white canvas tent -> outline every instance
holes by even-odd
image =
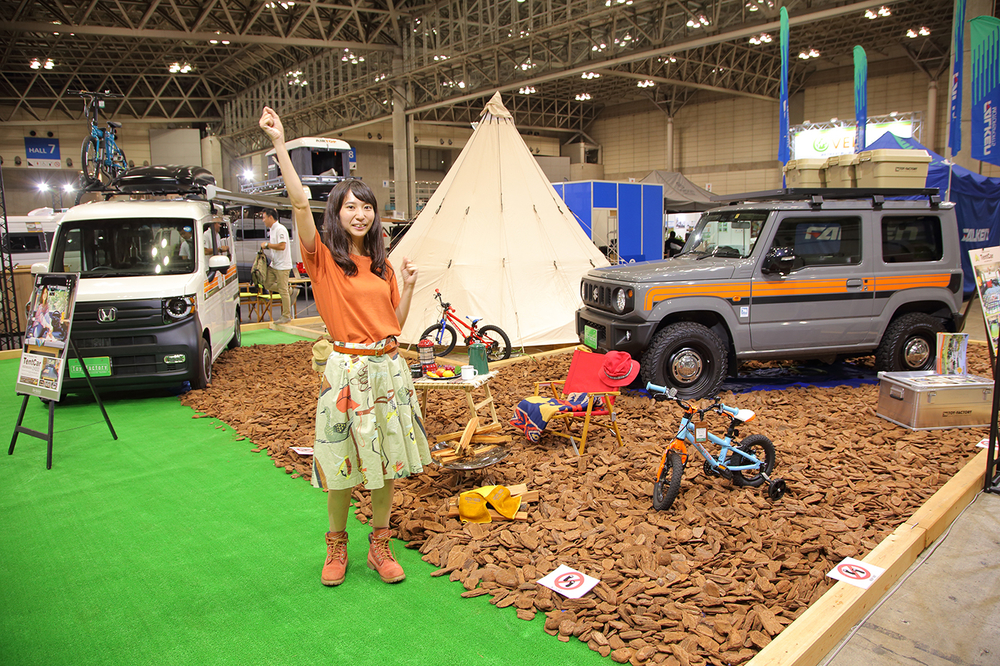
[[[421,333],[441,315],[434,296],[437,288],[461,315],[479,318],[506,331],[514,347],[571,343],[579,341],[575,330],[575,311],[580,305],[580,279],[590,268],[609,265],[558,196],[517,131],[498,91],[486,106],[476,130],[434,194],[389,257],[397,267],[405,255],[415,262],[420,273],[400,341],[416,344]]]

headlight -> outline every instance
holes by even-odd
[[[193,313],[195,308],[195,304],[194,297],[176,297],[163,300],[163,317],[165,322],[177,321],[185,318]]]
[[[625,311],[627,304],[627,295],[625,289],[621,288],[615,289],[614,298],[614,304],[615,308],[619,313],[623,313]]]

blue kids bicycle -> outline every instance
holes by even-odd
[[[704,471],[707,476],[719,476],[730,481],[737,486],[758,487],[767,482],[769,498],[776,501],[785,494],[786,485],[783,479],[769,476],[775,466],[775,448],[769,438],[761,434],[753,434],[736,443],[739,427],[753,420],[755,413],[751,410],[733,408],[723,404],[717,395],[708,407],[698,408],[677,397],[677,390],[648,383],[646,388],[656,400],[674,400],[685,412],[675,437],[663,453],[657,471],[653,494],[653,507],[657,510],[666,510],[672,505],[678,495],[685,465],[688,457],[687,448],[688,443],[704,458]],[[705,415],[711,412],[727,416],[731,420],[723,438],[709,432],[704,423]],[[721,452],[714,458],[705,447],[706,441],[718,446]]]
[[[116,143],[117,129],[121,128],[121,124],[113,121],[107,121],[107,128],[99,128],[99,109],[104,108],[104,99],[121,98],[125,96],[107,91],[99,92],[80,90],[75,93],[85,98],[85,115],[90,118],[90,135],[84,139],[81,150],[81,161],[85,185],[89,187],[99,185],[103,173],[108,183],[129,167],[124,152]]]

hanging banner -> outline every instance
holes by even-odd
[[[867,60],[865,50],[857,44],[853,49],[854,65],[854,94],[856,123],[855,152],[862,152],[866,145],[867,107]]]
[[[16,393],[23,395],[34,395],[58,402],[61,392],[61,385],[66,368],[75,296],[79,275],[74,273],[48,273],[36,276],[28,313],[28,320],[16,383]]]
[[[965,0],[955,0],[953,19],[953,37],[952,41],[953,69],[950,90],[950,113],[948,146],[952,157],[958,154],[961,149],[962,92],[963,64],[964,58]]]
[[[790,159],[789,134],[788,69],[789,33],[788,13],[785,7],[780,8],[780,44],[781,64],[780,87],[779,116],[779,136],[778,159],[784,166]]]
[[[972,71],[970,112],[971,116],[971,157],[1000,166],[1000,152],[997,141],[998,125],[998,108],[1000,108],[1000,19],[989,16],[980,16],[970,20],[971,36],[971,67]]]

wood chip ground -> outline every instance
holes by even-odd
[[[772,503],[761,489],[737,488],[722,479],[705,477],[700,458],[692,452],[679,497],[670,510],[656,513],[651,506],[653,478],[660,453],[679,422],[680,408],[636,395],[623,395],[617,404],[624,448],[618,448],[612,434],[599,428],[592,433],[586,456],[578,458],[565,440],[548,435],[533,445],[506,423],[518,401],[533,392],[533,382],[566,378],[569,354],[525,361],[502,368],[490,385],[507,435],[512,436],[512,455],[497,465],[475,472],[450,471],[432,465],[424,473],[398,482],[391,523],[405,541],[455,584],[455,593],[467,597],[489,595],[496,607],[512,607],[523,620],[545,613],[545,631],[561,641],[579,640],[616,663],[686,666],[744,664],[833,584],[826,574],[842,557],[862,558],[976,454],[975,443],[988,435],[988,428],[910,431],[876,416],[879,387],[797,388],[722,396],[728,404],[757,411],[758,418],[740,433],[770,436],[778,451],[775,474],[787,480],[789,491],[782,500]],[[225,352],[215,366],[212,387],[183,394],[181,402],[232,427],[293,478],[309,480],[311,460],[289,450],[289,446],[312,446],[319,377],[310,367],[311,342],[255,346]],[[527,505],[528,520],[464,525],[449,514],[449,504],[459,493],[486,484],[521,484],[538,493],[538,501]],[[468,413],[464,395],[432,390],[425,422],[431,435],[463,429]],[[580,600],[568,600],[534,582],[562,563],[603,581]],[[969,345],[969,373],[991,378],[986,346]],[[372,516],[368,494],[356,490],[359,520]]]

